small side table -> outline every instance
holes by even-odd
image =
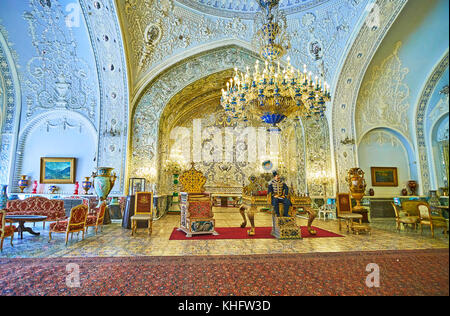
[[[28,222],[33,222],[33,223],[45,221],[47,218],[47,216],[29,215],[5,215],[5,220],[11,223],[17,222],[19,225],[17,229],[17,231],[20,235],[20,239],[23,239],[23,232],[27,232],[33,235],[37,236],[41,235],[39,234],[41,233],[33,231],[30,227],[25,227],[25,223]]]

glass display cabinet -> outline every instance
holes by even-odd
[[[129,188],[128,195],[135,195],[136,192],[145,192],[146,188],[146,179],[144,178],[130,178],[129,181]]]

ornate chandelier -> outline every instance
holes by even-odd
[[[297,70],[289,63],[291,58],[287,57],[287,66],[281,67],[280,60],[290,47],[285,18],[278,10],[279,0],[258,0],[262,13],[262,26],[256,34],[260,42],[260,55],[265,61],[264,65],[260,65],[259,61],[256,61],[253,73],[248,66],[245,73],[236,68],[233,76],[227,84],[226,90],[222,89],[221,104],[231,119],[246,121],[251,117],[259,117],[264,122],[272,125],[274,130],[280,131],[276,124],[283,122],[287,117],[323,117],[326,108],[325,103],[331,99],[328,84],[317,77],[312,78],[312,73],[307,71],[306,65],[304,65],[303,71]]]

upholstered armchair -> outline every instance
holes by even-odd
[[[415,216],[419,217],[419,213],[418,206],[422,203],[424,203],[422,201],[414,200],[406,200],[408,201],[403,201],[401,204],[401,208],[404,213],[403,215],[414,216]]]
[[[190,170],[186,171],[180,176],[179,181],[182,187],[182,191],[180,195],[180,207],[181,211],[180,216],[180,225],[179,230],[185,232],[187,237],[192,237],[192,235],[203,234],[211,234],[215,235],[219,234],[215,230],[215,221],[212,209],[212,203],[210,194],[205,192],[204,186],[206,182],[206,178],[200,171],[196,170],[193,164]]]
[[[336,198],[337,214],[339,228],[340,232],[342,228],[341,224],[341,220],[345,220],[347,228],[347,232],[349,232],[354,220],[358,220],[360,225],[362,225],[362,221],[363,215],[354,213],[352,211],[352,207],[350,195],[349,193],[338,193]]]
[[[95,234],[97,234],[99,226],[100,227],[102,231],[103,225],[103,223],[105,215],[106,209],[106,201],[102,202],[100,206],[96,212],[88,214],[85,226],[85,231],[87,234],[88,227],[95,227]]]
[[[65,241],[67,246],[69,234],[73,237],[73,233],[77,233],[82,232],[82,239],[84,239],[85,230],[85,226],[88,214],[88,207],[85,205],[78,205],[71,209],[70,216],[68,219],[60,221],[55,222],[50,224],[49,237],[49,243],[52,238],[52,233],[65,233],[66,237]]]
[[[6,217],[6,210],[0,210],[0,251],[4,250],[3,249],[3,243],[5,238],[10,237],[11,237],[11,246],[13,246],[13,237],[14,239],[15,226],[11,225],[6,226],[5,215]]]
[[[392,205],[395,212],[397,228],[397,230],[401,230],[400,229],[401,224],[408,225],[413,225],[416,230],[417,226],[417,225],[419,221],[419,216],[411,216],[406,212],[400,209],[395,203],[391,202],[391,206]]]
[[[419,217],[420,217],[419,221],[421,230],[421,233],[423,233],[423,225],[430,226],[430,227],[433,239],[434,237],[434,228],[440,227],[444,228],[444,233],[446,237],[448,233],[448,226],[447,222],[445,218],[441,216],[433,216],[431,212],[431,209],[428,203],[424,202],[422,202],[418,204]]]

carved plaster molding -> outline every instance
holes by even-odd
[[[155,78],[148,86],[133,112],[132,127],[129,154],[129,175],[135,174],[143,165],[150,166],[156,166],[158,158],[157,151],[160,118],[165,107],[173,97],[187,86],[195,82],[200,79],[215,73],[231,69],[235,67],[243,69],[249,64],[253,64],[257,58],[253,53],[241,48],[234,46],[229,46],[205,52],[199,55],[187,59],[182,62],[177,64],[166,70]]]
[[[449,65],[449,55],[447,50],[444,56],[433,70],[426,82],[420,96],[416,109],[415,123],[416,131],[416,146],[418,155],[419,173],[420,177],[421,177],[419,185],[422,193],[425,193],[429,191],[431,187],[431,173],[428,154],[427,153],[427,143],[425,138],[426,110],[432,95],[443,74]]]
[[[387,57],[378,65],[373,66],[370,72],[366,75],[358,97],[358,104],[355,115],[357,138],[358,140],[366,132],[378,126],[388,126],[396,129],[409,138],[408,112],[410,105],[408,101],[410,96],[410,89],[404,82],[405,77],[409,72],[409,68],[403,68],[398,52],[402,45],[402,42],[397,42],[391,55]]]
[[[18,132],[21,109],[22,109],[21,100],[20,74],[18,73],[16,68],[18,56],[13,48],[13,43],[10,42],[7,30],[2,26],[0,20],[0,85],[2,86],[0,96],[0,104],[5,108],[1,109],[3,112],[2,122],[0,132],[0,183],[12,185],[12,177],[11,177],[15,159],[15,153],[17,141],[15,136]]]
[[[332,115],[332,124],[334,145],[337,186],[337,190],[345,192],[349,189],[345,179],[348,170],[357,166],[357,154],[356,145],[351,143],[347,145],[340,143],[347,139],[356,139],[355,115],[357,99],[361,84],[367,69],[375,53],[389,29],[407,2],[407,0],[394,1],[386,0],[379,0],[374,2],[379,14],[379,19],[376,26],[368,22],[371,17],[370,13],[365,24],[362,26],[353,43],[350,47],[337,82],[333,100]]]
[[[243,20],[235,15],[229,18],[209,15],[190,9],[175,2],[173,6],[166,9],[162,9],[164,1],[136,0],[116,0],[121,21],[129,66],[130,81],[132,88],[132,96],[140,95],[140,90],[144,87],[147,80],[159,65],[177,55],[182,55],[192,49],[206,50],[213,49],[217,42],[227,41],[244,42],[238,45],[254,50],[251,44],[255,30],[255,24],[253,20]],[[291,63],[298,68],[302,68],[304,63],[309,65],[309,70],[325,76],[324,81],[332,82],[343,50],[363,12],[367,11],[367,6],[373,0],[334,0],[324,2],[323,5],[311,7],[308,12],[289,15],[288,28],[291,38]],[[149,40],[149,30],[153,30],[152,35]]]
[[[255,1],[253,0],[246,0],[233,2],[229,0],[225,1],[206,2],[195,0],[176,0],[176,2],[206,14],[227,18],[231,18],[236,16],[242,19],[253,19],[256,12],[260,10]],[[317,6],[319,6],[330,1],[331,0],[311,0],[309,1],[303,1],[294,3],[283,1],[282,0],[279,7],[284,13],[288,15],[312,9]]]
[[[97,165],[113,167],[118,177],[116,183],[111,192],[113,194],[123,194],[125,186],[126,166],[126,156],[128,133],[129,102],[127,68],[121,30],[119,24],[117,12],[114,0],[98,0],[94,1],[84,0],[79,0],[90,36],[96,62],[100,95],[99,135]],[[120,135],[104,134],[103,132],[111,127],[112,121],[120,132]]]

